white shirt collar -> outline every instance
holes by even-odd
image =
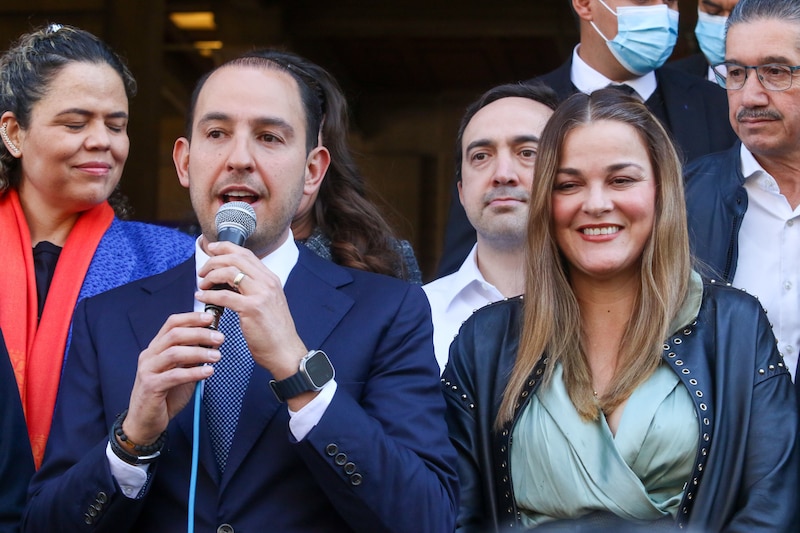
[[[282,288],[284,286],[291,271],[297,263],[299,256],[299,251],[290,229],[286,239],[276,250],[261,259],[262,264],[263,264],[280,279]],[[195,251],[196,273],[208,261],[209,257],[203,250],[200,244],[200,237],[196,240]],[[199,285],[200,278],[198,276],[196,281]]]
[[[583,60],[579,56],[578,52],[579,44],[573,50],[570,78],[573,84],[582,93],[589,94],[594,91],[601,89],[611,84],[617,84],[590,66]],[[632,87],[643,101],[646,101],[655,91],[657,87],[657,82],[654,71],[652,71],[642,76],[629,79],[623,82]]]
[[[436,357],[442,370],[448,359],[450,345],[462,324],[474,311],[486,305],[503,299],[503,295],[492,285],[486,281],[477,266],[477,245],[474,245],[468,256],[456,272],[431,282],[422,287],[426,294],[430,304],[434,331],[433,340]]]
[[[479,269],[477,263],[477,242],[473,247],[465,260],[457,271],[447,277],[449,285],[447,292],[449,301],[446,306],[448,310],[451,306],[467,288],[474,284],[478,284],[485,290],[497,292],[497,289],[487,281]]]
[[[753,154],[746,148],[744,144],[741,144],[740,151],[741,167],[743,175],[745,179],[745,183],[752,183],[757,185],[764,190],[773,193],[780,194],[779,186],[775,180],[761,165],[755,158]]]

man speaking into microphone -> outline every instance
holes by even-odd
[[[318,84],[303,71],[301,58],[282,52],[260,51],[227,62],[199,81],[192,98],[186,136],[176,141],[173,155],[180,183],[187,188],[202,230],[193,259],[171,270],[84,301],[76,311],[72,345],[65,369],[44,464],[32,482],[23,531],[180,532],[191,522],[199,532],[272,531],[452,532],[458,496],[454,453],[448,440],[437,365],[433,354],[430,312],[422,290],[396,279],[339,267],[294,244],[289,225],[303,194],[318,189],[331,159],[327,149],[317,143],[326,103]],[[252,208],[257,224],[242,247],[220,239],[215,217],[230,202],[244,202]],[[216,332],[208,305],[224,309]],[[198,456],[196,488],[190,486],[193,452]],[[199,439],[191,438],[195,416],[199,421]],[[198,383],[203,398],[190,403]],[[190,500],[197,506],[189,521]]]

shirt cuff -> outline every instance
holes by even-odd
[[[121,459],[113,452],[109,443],[106,448],[106,455],[112,476],[115,478],[125,496],[131,499],[136,499],[140,494],[147,481],[149,465],[132,465],[127,463]]]
[[[290,418],[289,423],[289,427],[292,434],[297,441],[303,440],[311,430],[321,419],[332,400],[337,388],[336,380],[332,380],[323,386],[316,397],[296,412],[289,409]]]

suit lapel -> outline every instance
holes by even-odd
[[[300,257],[297,265],[287,280],[285,291],[289,306],[298,334],[309,349],[319,348],[355,302],[350,297],[337,289],[342,286],[352,282],[352,277],[348,271],[315,255],[300,245]]]
[[[193,309],[193,295],[195,288],[195,263],[193,255],[192,258],[164,273],[145,280],[141,284],[141,301],[133,308],[129,314],[130,325],[138,340],[140,351],[145,349],[161,328],[168,317],[173,314],[188,312]]]
[[[353,280],[346,270],[318,257],[301,245],[298,263],[291,272],[284,289],[291,314],[298,334],[308,349],[319,348],[352,306],[353,300],[336,288]],[[287,407],[277,401],[268,384],[273,376],[265,369],[256,364],[243,401],[240,419],[247,422],[237,428],[219,489],[223,490],[241,465],[266,428],[278,413],[288,414]]]
[[[573,94],[578,92],[578,90],[571,81],[571,65],[572,57],[570,54],[570,59],[557,68],[557,69],[532,80],[541,82],[553,89],[561,102]]]
[[[193,296],[196,286],[195,260],[193,255],[189,260],[162,274],[143,281],[141,288],[142,292],[141,300],[129,314],[130,324],[138,340],[140,352],[146,348],[161,328],[168,317],[172,314],[190,312],[194,307],[194,300]],[[214,479],[219,480],[218,468],[213,454],[204,414],[201,411],[201,429],[200,462]],[[191,449],[193,416],[194,412],[193,399],[176,417],[173,423],[181,429]]]

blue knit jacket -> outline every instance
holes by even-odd
[[[110,226],[99,243],[89,267],[78,297],[78,301],[133,281],[163,272],[183,262],[195,252],[195,238],[177,230],[140,222],[122,221],[115,217]],[[68,353],[71,336],[71,327],[65,352]]]

